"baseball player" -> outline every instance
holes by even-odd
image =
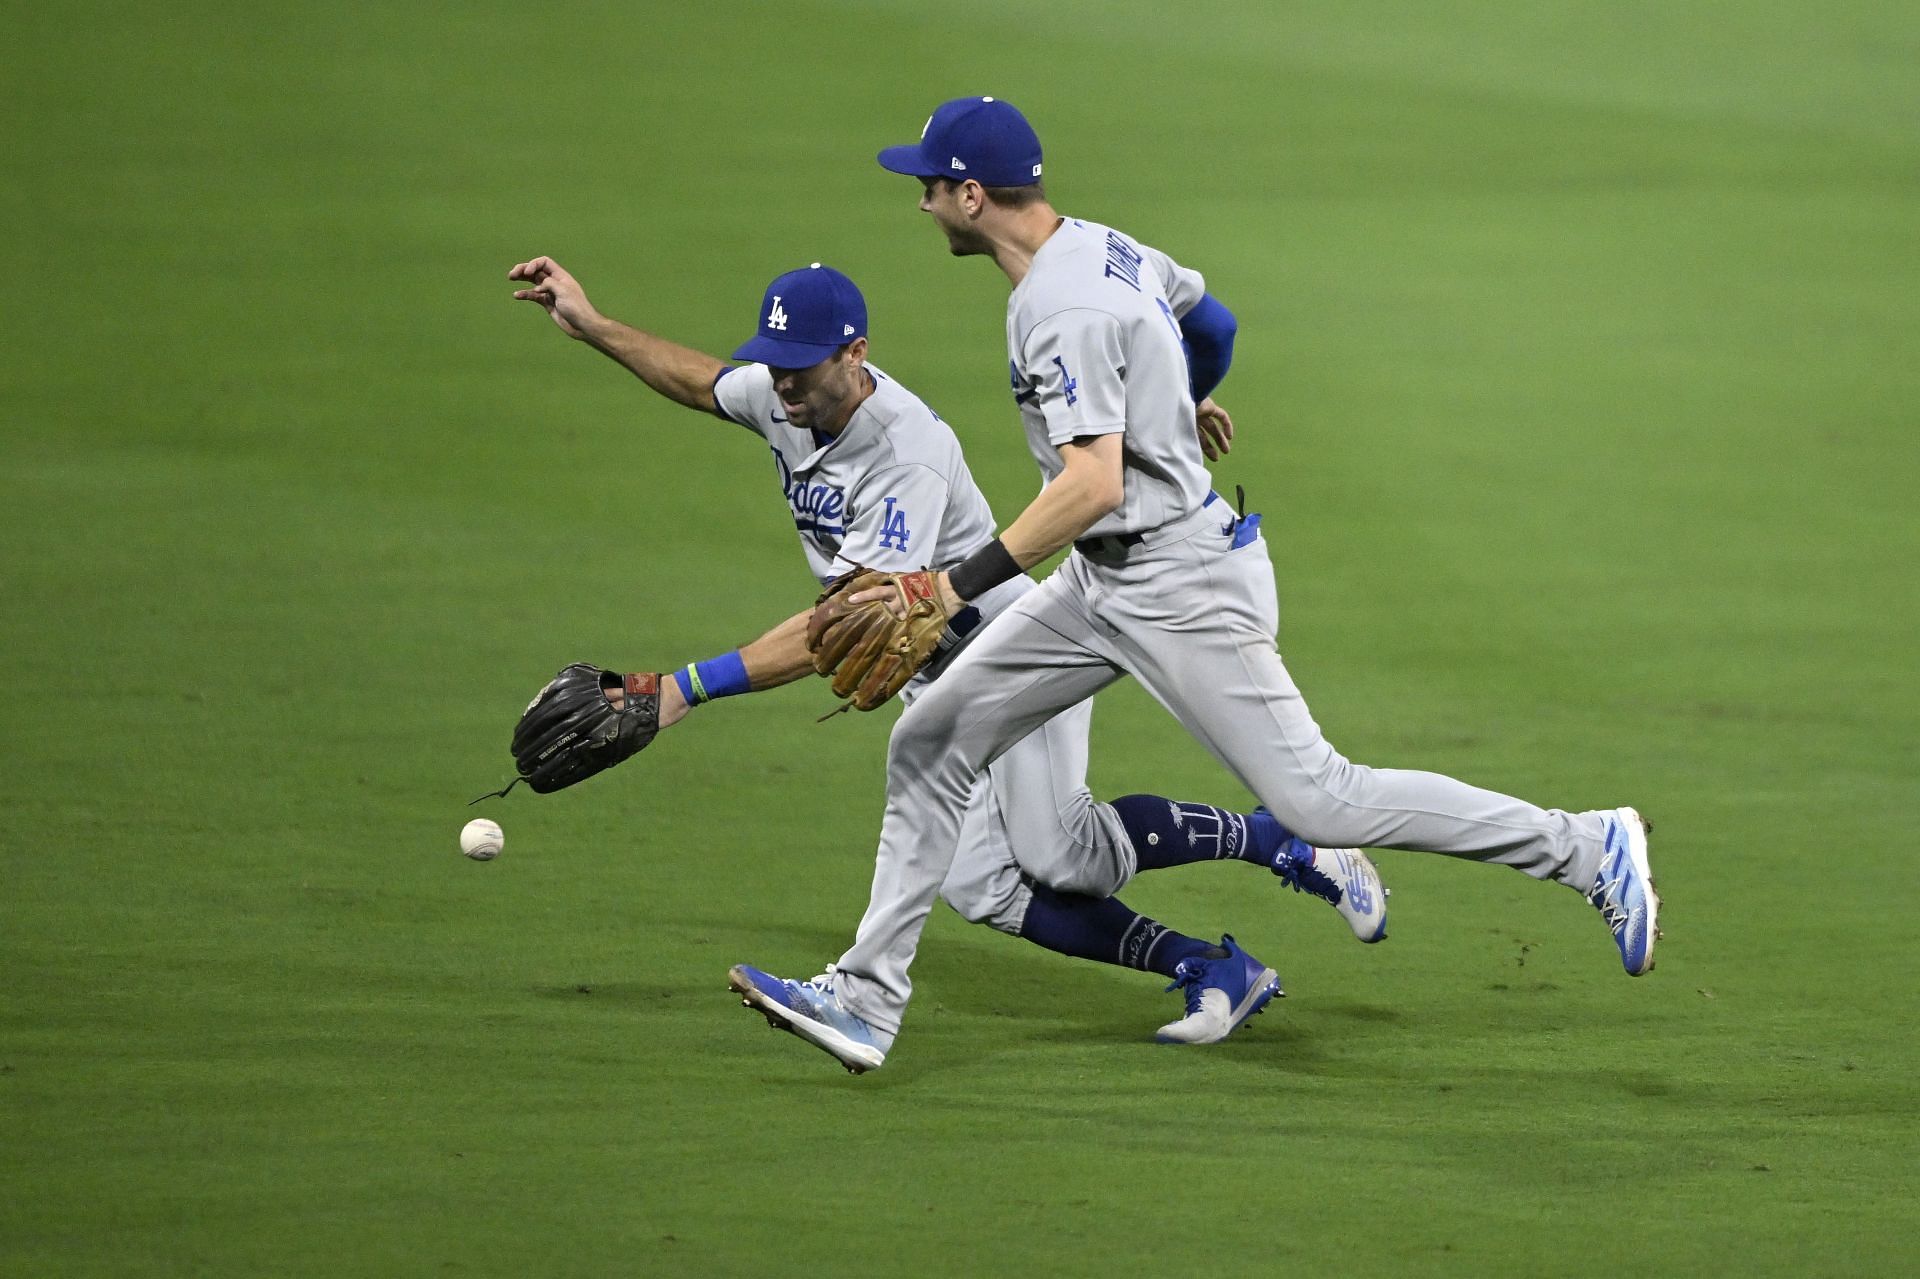
[[[916,396],[867,360],[867,314],[860,292],[846,276],[819,263],[778,276],[765,291],[753,339],[734,352],[735,366],[604,317],[593,307],[578,282],[549,257],[514,265],[515,298],[539,303],[563,331],[612,357],[664,397],[747,428],[765,441],[811,572],[823,585],[854,566],[904,570],[957,565],[992,542],[993,520],[950,428]],[[1280,990],[1275,973],[1226,938],[1216,947],[1132,912],[1112,896],[1137,870],[1204,859],[1238,859],[1266,865],[1289,884],[1332,902],[1364,942],[1385,935],[1386,895],[1370,862],[1355,850],[1307,847],[1266,813],[1244,814],[1142,794],[1098,804],[1084,782],[1091,706],[1083,701],[1035,722],[982,776],[965,778],[954,833],[932,888],[963,916],[1062,953],[1162,973],[1179,989],[1193,987],[1204,963],[1241,972],[1232,1008],[1190,1002],[1189,1015],[1160,1030],[1170,1042],[1209,1042],[1223,1037]],[[657,696],[657,728],[669,728],[705,702],[786,684],[815,670],[805,637],[811,610],[800,612],[740,649],[690,664],[670,677],[616,676],[604,682],[609,700]],[[942,640],[945,651],[904,690],[910,704],[936,683],[941,670],[1037,584],[1021,573],[983,589],[952,617]],[[1212,408],[1211,443],[1230,448],[1231,420]],[[844,1044],[850,1069],[877,1066],[881,1057]]]
[[[872,895],[852,946],[833,967],[831,989],[805,992],[818,1022],[884,1056],[898,1032],[911,989],[907,971],[932,899],[950,866],[972,778],[1049,717],[1131,674],[1298,836],[1313,845],[1417,849],[1505,865],[1574,888],[1602,912],[1629,975],[1652,968],[1658,904],[1648,863],[1646,824],[1631,807],[1568,814],[1429,774],[1351,764],[1326,741],[1275,647],[1278,608],[1272,568],[1257,516],[1235,515],[1212,493],[1195,436],[1195,405],[1227,371],[1233,323],[1198,274],[1113,228],[1057,215],[1044,194],[1040,141],[1012,105],[987,97],[948,101],[932,114],[919,142],[880,151],[879,164],[923,183],[921,202],[956,256],[987,255],[1012,282],[1006,324],[1012,392],[1045,488],[1001,535],[931,581],[945,609],[957,610],[1069,545],[1073,553],[1036,589],[1024,594],[904,712],[890,740],[887,801]],[[1139,810],[1126,831],[1137,850],[1175,832],[1165,811]],[[1229,962],[1205,960],[1194,984],[1232,1002],[1238,978]],[[794,983],[742,965],[733,973],[770,999],[792,998]]]

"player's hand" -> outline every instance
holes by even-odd
[[[880,601],[895,618],[906,617],[906,607],[901,603],[899,592],[890,585],[863,590],[847,597],[850,604],[861,604]],[[966,606],[951,586],[949,574],[943,571],[934,575],[934,584],[937,600],[947,617],[952,617]]]
[[[658,711],[658,729],[663,731],[682,720],[691,710],[673,675],[661,675]],[[617,710],[623,708],[626,699],[623,685],[603,689],[608,702]]]
[[[534,302],[544,307],[557,326],[571,338],[585,339],[589,328],[599,317],[576,279],[550,258],[543,256],[515,265],[509,272],[509,280],[526,282],[529,286],[513,293],[514,299]]]
[[[1216,460],[1230,452],[1234,431],[1232,420],[1228,412],[1209,397],[1196,404],[1196,430],[1204,456],[1209,460]]]
[[[967,606],[967,602],[960,599],[951,584],[949,572],[942,571],[935,575],[934,582],[937,600],[946,616],[951,619]]]

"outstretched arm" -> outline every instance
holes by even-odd
[[[806,634],[812,611],[811,606],[787,619],[740,650],[752,691],[760,691],[782,686],[814,673],[811,656],[806,644]]]
[[[805,638],[812,608],[792,616],[738,650],[665,674],[661,683],[660,726],[663,730],[684,718],[696,706],[715,697],[765,690],[788,684],[815,672]],[[617,690],[609,691],[609,698],[619,705],[623,696]]]
[[[570,337],[585,342],[622,365],[659,394],[688,407],[714,413],[713,382],[727,365],[717,358],[671,342],[606,317],[593,307],[577,280],[552,259],[544,256],[514,265],[508,279],[527,283],[512,297],[541,305],[560,329]]]

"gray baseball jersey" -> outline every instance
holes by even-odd
[[[723,416],[763,437],[772,452],[779,482],[812,573],[823,584],[855,565],[890,570],[951,567],[995,536],[993,514],[971,475],[952,429],[916,395],[869,363],[874,388],[839,434],[830,438],[792,425],[783,411],[768,367],[756,364],[728,369],[714,384],[715,403]],[[983,612],[989,617],[1017,593],[998,596]]]
[[[1205,295],[1205,279],[1158,251],[1141,245],[1109,227],[1068,218],[1041,247],[1008,302],[1007,329],[1012,387],[1033,453],[1047,482],[1063,470],[1059,446],[1077,438],[1125,432],[1125,494],[1122,506],[1087,530],[1086,537],[1147,531],[1199,510],[1211,487],[1197,441],[1187,362],[1178,321]]]

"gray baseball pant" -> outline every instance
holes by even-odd
[[[938,894],[965,919],[1019,935],[1035,881],[1061,892],[1106,897],[1117,893],[1136,871],[1136,854],[1114,809],[1095,800],[1086,783],[1092,704],[1086,701],[1060,712],[1010,747],[976,778],[958,829],[957,849]]]
[[[994,621],[902,715],[889,742],[887,801],[870,900],[852,947],[838,960],[836,988],[843,1003],[882,1031],[896,1034],[912,989],[908,970],[933,901],[949,872],[977,776],[1011,746],[1053,717],[1129,673],[1296,835],[1320,847],[1380,847],[1429,851],[1503,864],[1585,890],[1603,856],[1604,814],[1548,810],[1433,773],[1371,768],[1346,761],[1326,740],[1275,649],[1278,611],[1271,561],[1260,537],[1236,546],[1232,526],[1205,509],[1130,548],[1073,554],[1037,588]]]

